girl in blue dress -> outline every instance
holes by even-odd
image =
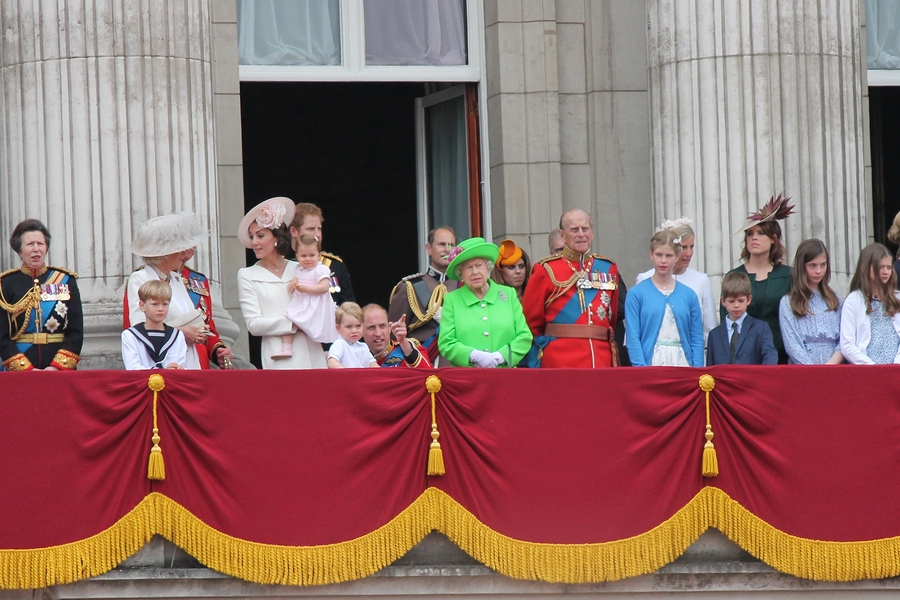
[[[802,242],[796,252],[791,274],[791,285],[789,293],[781,298],[779,309],[779,321],[785,349],[791,364],[839,364],[843,362],[840,346],[840,320],[842,299],[830,288],[830,261],[827,249],[822,241],[814,238]]]
[[[626,302],[626,345],[633,366],[687,366],[702,367],[704,363],[703,348],[703,327],[699,300],[696,293],[686,285],[675,280],[673,273],[680,252],[682,239],[671,230],[664,230],[654,234],[650,244],[650,257],[654,266],[654,272],[651,277],[642,281],[629,291]]]

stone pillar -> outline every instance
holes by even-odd
[[[3,36],[0,45],[0,227],[5,237],[19,219],[37,217],[47,224],[53,237],[48,262],[76,270],[85,305],[86,333],[84,367],[105,368],[120,364],[119,340],[123,280],[139,262],[128,252],[133,233],[150,217],[184,209],[196,212],[213,234],[199,247],[193,266],[218,282],[220,278],[215,166],[215,140],[211,79],[210,0],[156,1],[70,0],[66,3],[1,0],[0,14]],[[5,267],[15,266],[17,259],[4,244],[0,256]],[[225,314],[216,318],[226,334],[238,332]]]
[[[487,85],[487,107],[489,132],[492,230],[496,240],[511,237],[537,259],[547,254],[547,234],[559,218],[562,208],[562,196],[555,7],[553,2],[511,2],[504,0],[484,0]]]
[[[864,128],[860,47],[860,9],[858,0],[647,0],[651,140],[652,144],[654,221],[686,215],[695,219],[699,243],[693,262],[716,280],[739,263],[741,236],[731,236],[747,215],[775,193],[783,192],[795,201],[799,212],[783,223],[791,263],[794,249],[804,238],[822,238],[830,251],[835,282],[845,291],[861,248],[866,244],[869,218],[864,173]]]

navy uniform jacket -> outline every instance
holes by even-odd
[[[8,271],[0,275],[0,343],[0,359],[6,369],[13,371],[40,369],[52,366],[62,370],[74,370],[80,358],[83,339],[83,318],[81,301],[75,274],[65,269],[45,266],[35,272],[24,268]],[[23,298],[24,303],[16,307]]]
[[[332,270],[332,275],[329,285],[332,298],[337,306],[348,301],[356,301],[349,273],[341,258],[333,254],[321,251],[320,263]]]

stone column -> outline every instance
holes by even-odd
[[[853,271],[860,250],[867,242],[867,224],[870,218],[865,192],[863,112],[859,0],[647,0],[651,140],[652,144],[654,221],[686,215],[695,219],[699,244],[693,262],[716,280],[739,263],[741,236],[731,236],[747,215],[775,193],[783,192],[796,202],[799,213],[783,223],[790,258],[801,240],[814,237],[824,240],[830,251],[836,283],[843,288]]]
[[[86,318],[85,368],[120,365],[119,340],[123,280],[139,262],[128,250],[133,234],[147,218],[175,211],[192,210],[213,233],[199,248],[193,266],[217,282],[220,278],[215,166],[215,140],[211,81],[210,0],[70,0],[66,3],[1,0],[0,14],[3,36],[0,45],[0,227],[5,237],[17,221],[30,216],[45,221],[53,237],[48,262],[78,271]],[[0,254],[4,267],[13,267],[18,260],[4,244]],[[237,326],[216,314],[226,334],[237,334]]]
[[[553,2],[510,2],[503,0],[484,0],[487,82],[487,108],[489,132],[492,229],[495,239],[512,238],[536,258],[547,255],[547,234],[559,217],[562,207],[558,77],[557,64],[555,6]]]

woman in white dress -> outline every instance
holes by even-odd
[[[238,230],[238,240],[246,247],[252,249],[258,261],[255,265],[241,269],[238,273],[239,299],[243,316],[249,333],[262,337],[261,353],[263,369],[296,369],[327,368],[325,355],[320,344],[312,341],[284,315],[291,299],[288,284],[292,281],[298,263],[284,258],[292,253],[290,242],[291,238],[285,223],[290,223],[294,214],[295,206],[292,200],[282,197],[275,197],[265,201],[250,210],[242,220]],[[283,335],[293,334],[292,357],[273,361],[272,356],[281,350]]]
[[[203,312],[197,310],[182,279],[181,270],[186,253],[199,244],[204,236],[196,217],[191,213],[176,213],[153,218],[143,224],[131,245],[132,253],[142,258],[144,265],[129,276],[126,284],[124,326],[127,328],[145,321],[144,313],[139,309],[138,289],[147,281],[156,280],[167,281],[173,291],[166,323],[183,332],[187,347],[186,369],[201,369],[201,364],[198,349],[206,353],[205,344],[210,333],[203,320]]]

